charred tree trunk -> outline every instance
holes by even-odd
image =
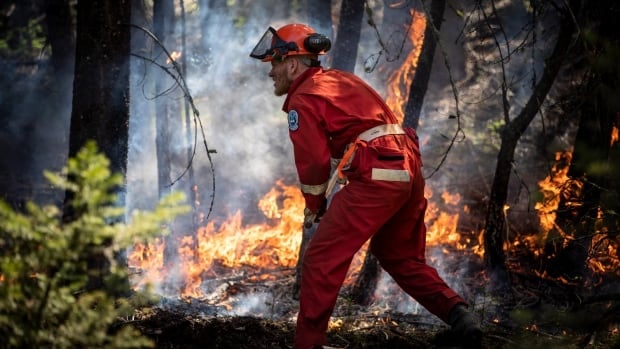
[[[129,31],[130,13],[130,0],[124,0],[113,3],[101,0],[79,1],[77,7],[77,25],[76,58],[69,146],[69,156],[73,158],[88,140],[94,140],[100,149],[110,160],[112,172],[125,175],[128,144],[129,104],[129,69],[130,39]],[[89,257],[88,262],[94,270],[99,270],[99,274],[90,276],[89,288],[96,289],[104,287],[104,279],[108,272],[108,266],[103,255]],[[72,221],[79,216],[80,207],[71,207],[72,193],[68,192],[65,198],[63,217],[64,221]],[[119,202],[119,206],[124,206],[124,202]]]
[[[129,102],[129,67],[128,63],[130,48],[129,22],[130,18],[130,1],[124,0],[112,5],[105,1],[94,0],[87,2],[78,2],[76,61],[73,91],[73,103],[69,147],[69,156],[75,156],[88,139],[96,141],[101,151],[110,159],[112,172],[125,174],[126,166],[128,139]]]
[[[568,52],[575,27],[570,14],[565,14],[562,20],[556,44],[551,55],[547,60],[545,69],[532,94],[527,103],[516,118],[507,122],[501,133],[501,144],[496,165],[496,169],[488,205],[484,232],[485,264],[490,274],[496,278],[500,289],[507,285],[507,268],[505,261],[504,245],[506,241],[506,224],[504,208],[507,201],[507,196],[515,149],[520,138],[538,112],[541,105],[550,90]]]
[[[71,14],[71,8],[68,0],[46,0],[45,7],[48,37],[52,50],[52,64],[54,68],[58,89],[60,93],[65,94],[70,88],[72,74],[75,64],[75,42],[73,22],[73,18]]]
[[[411,83],[402,126],[417,129],[424,99],[428,86],[437,44],[437,40],[434,30],[440,31],[443,20],[443,16],[445,8],[445,0],[433,0],[429,9],[430,13],[427,13],[427,24],[425,29],[423,42],[414,77]],[[432,26],[428,25],[428,21],[432,21]]]
[[[352,72],[354,72],[359,44],[361,25],[364,13],[364,1],[352,0],[343,0],[340,13],[340,20],[337,31],[333,51],[332,67],[336,69]]]
[[[437,42],[431,25],[427,25],[424,34],[424,40],[422,49],[418,63],[416,67],[415,75],[410,87],[410,91],[403,120],[403,126],[417,128],[419,117],[430,75],[432,64]],[[351,294],[352,299],[359,304],[367,305],[371,303],[379,278],[381,270],[379,263],[372,253],[367,253],[361,270],[356,280],[353,288]],[[441,26],[445,4],[445,0],[433,0],[431,7],[431,20],[438,31]]]
[[[167,80],[168,77],[166,73],[158,70],[156,80],[155,87],[157,95],[156,102],[156,140],[159,196],[161,197],[168,194],[171,181],[171,165],[172,161],[170,151],[172,124],[172,112],[170,104],[164,92],[170,84]],[[155,35],[161,43],[165,46],[169,43],[173,35],[174,29],[174,9],[173,0],[155,0],[153,6],[153,30]],[[166,61],[169,59],[164,53],[162,48],[156,48],[157,51],[155,57],[161,65],[166,65]]]
[[[170,193],[173,184],[172,171],[173,165],[179,154],[175,153],[173,144],[177,144],[178,139],[175,139],[175,130],[182,130],[182,117],[178,100],[171,97],[172,90],[171,85],[175,83],[170,80],[168,74],[159,69],[156,73],[155,89],[157,94],[155,103],[156,121],[156,134],[155,138],[157,159],[158,179],[158,186],[160,198]],[[158,0],[153,2],[153,30],[160,43],[171,53],[176,46],[174,37],[176,21],[174,4],[174,0]],[[179,247],[179,221],[174,221],[170,228],[171,232],[165,238],[165,243],[163,255],[165,268],[172,270],[175,268],[177,252]],[[163,48],[158,47],[154,56],[160,65],[172,68],[172,58],[166,55]]]

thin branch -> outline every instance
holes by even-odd
[[[210,206],[205,219],[208,220],[214,206],[215,190],[215,173],[213,161],[211,154],[216,152],[216,150],[212,150],[208,147],[205,133],[203,125],[193,99],[178,63],[173,58],[171,54],[156,36],[146,28],[132,24],[128,25],[140,30],[147,34],[162,50],[171,62],[174,73],[166,66],[159,64],[153,59],[132,53],[131,55],[145,60],[160,68],[170,76],[182,90],[187,103],[191,106],[195,126],[194,138],[194,142],[191,155],[187,166],[179,176],[168,185],[170,187],[177,183],[189,170],[193,163],[196,153],[198,139],[197,134],[197,129],[200,128],[203,143],[210,166],[212,177],[212,190]]]

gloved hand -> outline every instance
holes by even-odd
[[[310,210],[309,208],[305,208],[304,211],[304,227],[307,229],[311,228],[314,223],[319,223],[324,213],[325,213],[326,207],[324,204],[319,210],[315,211]]]

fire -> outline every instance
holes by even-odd
[[[178,51],[172,51],[169,58],[167,58],[166,63],[166,64],[170,64],[172,61],[176,61],[182,56],[182,52]]]
[[[303,218],[300,214],[304,206],[303,198],[296,187],[285,185],[280,180],[261,200],[258,204],[268,223],[243,226],[242,215],[239,211],[217,227],[213,221],[202,227],[193,235],[188,235],[181,238],[178,250],[178,262],[180,273],[184,279],[182,283],[184,288],[180,291],[181,297],[201,298],[203,295],[200,286],[204,278],[216,278],[223,268],[232,270],[247,267],[254,267],[266,270],[293,268],[297,261],[297,256],[302,235],[301,229]],[[164,269],[164,248],[163,239],[151,244],[136,244],[128,260],[129,267],[142,271],[134,287],[142,287],[148,284],[158,284],[167,279],[174,277]]]
[[[244,225],[241,212],[237,212],[219,224],[211,221],[193,234],[179,238],[176,265],[172,268],[164,266],[164,240],[160,239],[150,244],[136,244],[128,257],[128,265],[138,273],[134,275],[133,285],[136,289],[150,285],[158,285],[170,283],[174,279],[179,286],[166,285],[167,291],[183,299],[205,299],[205,293],[202,286],[205,281],[211,280],[241,273],[244,279],[252,279],[251,273],[261,274],[263,279],[272,278],[278,271],[291,270],[296,266],[302,235],[302,230],[304,200],[297,186],[284,184],[281,180],[256,204],[266,219],[264,223]],[[440,210],[430,202],[425,219],[428,223],[427,239],[429,247],[447,243],[463,250],[469,241],[462,241],[461,235],[457,233],[458,212],[450,213]],[[356,256],[351,266],[345,284],[351,284],[362,266],[365,253],[365,246]],[[442,193],[443,205],[453,211],[458,211],[460,200],[460,194]],[[431,190],[427,189],[425,195],[430,199],[433,195]],[[169,290],[173,287],[181,287],[175,290]],[[254,277],[261,281],[261,276]]]
[[[572,157],[572,153],[568,152],[557,152],[555,158],[556,164],[554,164],[551,170],[551,174],[538,183],[543,196],[543,200],[535,204],[535,208],[539,213],[540,224],[545,236],[551,229],[555,227],[556,210],[560,202],[560,198],[561,190],[569,180],[568,173],[569,167]]]
[[[560,237],[567,241],[574,238],[561,229],[556,223],[556,214],[562,195],[570,192],[571,197],[580,197],[584,184],[581,180],[568,177],[568,172],[572,158],[572,152],[558,152],[555,157],[556,163],[552,168],[550,175],[538,183],[544,199],[534,206],[539,215],[541,234],[525,239],[537,256],[541,255],[541,247],[552,229],[558,233]],[[607,273],[620,267],[620,261],[618,257],[617,242],[609,238],[607,228],[602,225],[603,212],[599,208],[597,230],[592,239],[592,247],[589,252],[590,256],[587,262],[590,269],[596,274]],[[581,202],[569,202],[564,205],[581,205]],[[568,284],[568,280],[559,279]]]
[[[423,13],[411,10],[412,25],[409,31],[409,39],[413,47],[405,59],[401,67],[390,76],[388,80],[386,102],[395,114],[401,123],[404,118],[403,101],[406,101],[409,93],[411,83],[413,79],[421,51],[424,38],[424,32],[426,28],[426,19]]]
[[[258,202],[258,208],[265,217],[265,224],[244,225],[242,214],[238,212],[219,224],[211,222],[194,233],[182,238],[178,250],[178,269],[182,279],[183,288],[177,293],[183,298],[204,298],[202,287],[205,281],[219,277],[224,273],[234,273],[240,270],[251,270],[266,271],[265,276],[271,271],[291,269],[296,266],[302,235],[302,227],[304,201],[298,187],[285,185],[282,181],[278,181],[274,187]],[[460,206],[460,194],[441,193],[442,209],[438,209],[432,202],[433,192],[427,187],[425,195],[430,201],[425,218],[427,225],[427,246],[451,245],[459,249],[472,248],[477,255],[482,256],[481,233],[474,242],[456,232],[460,212],[467,209]],[[404,119],[403,102],[408,94],[421,50],[426,26],[426,19],[422,13],[411,11],[412,23],[409,32],[409,39],[413,47],[405,59],[400,69],[389,77],[386,101],[401,121]],[[158,284],[173,278],[172,272],[164,268],[163,249],[163,242],[159,241],[145,246],[137,243],[129,259],[129,265],[139,271],[134,287],[143,287],[148,284]],[[347,285],[353,282],[363,263],[368,242],[354,258],[345,282]]]

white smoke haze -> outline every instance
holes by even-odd
[[[214,211],[210,220],[221,221],[239,210],[250,220],[260,219],[255,203],[281,178],[295,185],[296,177],[286,118],[281,109],[284,98],[273,96],[273,81],[267,76],[270,66],[249,57],[250,52],[267,28],[304,20],[300,18],[286,18],[279,9],[268,9],[251,1],[241,22],[234,21],[231,15],[212,10],[204,19],[195,11],[187,13],[188,51],[184,53],[188,63],[186,81],[200,116],[209,148],[218,152],[212,156],[216,183],[215,194],[211,189],[212,174],[199,129],[195,157],[192,167],[200,194],[201,208],[205,213],[214,193]],[[452,150],[441,170],[426,182],[435,194],[445,191],[456,193],[477,188],[488,193],[494,170],[494,162],[499,140],[492,128],[501,118],[501,71],[494,42],[481,33],[480,17],[466,20],[447,7],[441,30],[442,46],[438,47],[418,129],[426,173],[430,173],[439,162],[456,128],[456,121],[448,117],[456,114],[455,100],[441,49],[446,51],[448,63],[459,94],[461,121],[465,136]],[[126,202],[128,210],[152,208],[158,199],[156,145],[155,74],[155,67],[134,56],[131,60],[131,109]],[[37,177],[44,170],[62,167],[67,155],[70,101],[63,105],[67,108],[59,111],[57,120],[37,120],[36,108],[38,95],[33,95],[14,103],[14,108],[23,108],[24,118],[8,121],[0,131],[1,139],[20,138],[28,145],[19,153],[29,157],[28,163],[16,171],[17,175]],[[517,114],[531,92],[532,67],[540,76],[544,60],[552,47],[554,18],[542,20],[536,45],[511,56],[506,68],[513,116]],[[357,64],[355,72],[385,96],[387,74],[403,60],[387,64],[384,55],[374,72],[364,73],[364,60],[381,49],[374,31],[364,20]],[[459,261],[470,257],[465,252],[446,253],[440,248],[430,248],[427,252],[429,261],[456,291],[469,297],[476,297],[466,288],[464,277],[470,272],[466,267],[458,268]],[[530,18],[523,2],[503,1],[495,3],[503,19],[502,24],[513,51],[524,39],[523,29]],[[400,290],[387,275],[383,273],[373,306],[409,313],[425,313],[424,309]],[[268,291],[260,291],[238,298],[229,314],[247,315],[270,314],[269,304],[275,296]],[[175,126],[170,147],[177,158],[173,164],[171,180],[180,175],[188,164],[186,153],[194,146],[193,133],[188,141],[184,123]],[[453,4],[467,15],[473,14],[477,1],[462,0]],[[526,143],[515,159],[516,163],[536,152],[533,143]],[[370,0],[380,30],[383,2]],[[159,97],[183,103],[183,92],[178,89]],[[464,196],[465,205],[483,205],[479,197]],[[486,140],[468,138],[482,129],[488,129]],[[131,50],[147,57],[153,52],[152,48]],[[167,281],[183,282],[181,277],[171,272]],[[472,158],[471,166],[463,169],[461,158]],[[183,189],[187,175],[171,189]],[[520,207],[527,206],[528,198],[518,197]],[[0,90],[0,99],[7,99],[9,94]],[[179,51],[181,46],[167,47],[168,51]],[[162,283],[159,290],[163,295],[168,291]],[[534,129],[540,129],[541,120],[537,120]],[[508,55],[507,47],[503,46],[502,53]],[[174,85],[170,78],[164,86]],[[206,51],[200,48],[202,43],[208,47]],[[186,118],[181,111],[178,120]],[[33,146],[29,139],[38,139]]]
[[[250,16],[241,27],[224,15],[209,16],[210,21],[201,23],[209,28],[200,28],[192,21],[188,26],[190,33],[210,33],[208,38],[201,38],[202,43],[208,43],[208,57],[199,57],[204,52],[187,52],[187,56],[204,65],[188,70],[187,83],[199,111],[209,147],[218,151],[212,157],[216,173],[215,212],[211,219],[219,221],[240,209],[244,217],[256,215],[256,201],[270,189],[278,178],[286,178],[291,185],[296,178],[286,118],[281,109],[284,98],[273,96],[273,82],[267,75],[271,65],[250,58],[248,54],[269,26],[277,27],[299,19],[271,19],[267,16]],[[133,202],[132,198],[155,198],[157,185],[154,139],[155,128],[151,126],[154,120],[139,122],[133,120],[150,113],[132,113],[132,126],[138,127],[132,132],[128,173],[128,202]],[[446,116],[454,112],[452,95],[445,80],[439,82],[435,80],[430,87],[419,133],[422,139],[436,137],[437,133],[450,133],[451,123]],[[385,308],[406,313],[425,313],[426,311],[398,288],[387,274],[383,272],[373,307]],[[385,96],[385,76],[380,62],[374,73],[364,73],[364,58],[381,50],[372,27],[364,26],[356,72]],[[250,315],[269,314],[265,304],[274,296],[264,292],[257,292],[237,299],[229,314]],[[196,158],[193,165],[195,180],[200,189],[203,209],[207,204],[210,193],[211,170],[199,138]],[[430,259],[442,277],[459,293],[465,292],[461,278],[469,271],[465,269],[456,271],[442,261],[446,256],[438,249],[429,249]],[[445,67],[439,53],[434,68],[442,79],[446,79]],[[177,153],[184,154],[192,144],[180,142],[171,146],[180,147]],[[131,105],[142,104],[146,110],[152,106],[135,100],[141,95],[134,94]],[[431,181],[428,185],[439,191],[444,190]],[[172,172],[180,173],[184,168],[176,166]],[[422,142],[422,152],[426,152],[426,142]],[[463,62],[453,62],[457,67],[464,66]],[[182,277],[169,276],[182,282]],[[390,64],[398,66],[402,59]],[[195,42],[196,38],[188,38],[188,42]],[[465,75],[458,68],[456,74]]]

